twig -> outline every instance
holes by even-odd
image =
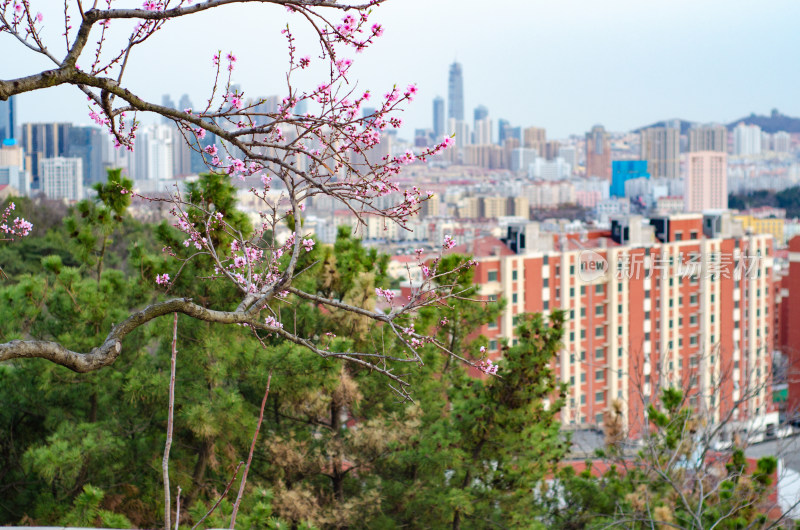
[[[262,424],[264,411],[270,388],[271,378],[272,373],[270,370],[268,377],[265,393],[262,402],[258,421],[252,442],[246,465],[243,474],[239,490],[233,509],[229,528],[234,530],[237,513],[240,503],[244,493],[244,490],[248,473],[251,463],[257,439],[261,425]]]
[[[244,463],[243,461],[240,461],[237,466],[235,470],[233,475],[227,485],[224,491],[220,497],[211,509],[193,526],[191,530],[195,530],[202,522],[214,512],[221,502],[226,496],[233,482],[238,474],[239,470]]]
[[[180,501],[181,487],[179,486],[177,487],[176,506],[175,529],[176,530],[180,529],[179,528],[180,514]]]
[[[171,530],[171,507],[168,464],[173,431],[174,394],[175,384],[176,362],[177,348],[176,350],[178,313],[176,312],[174,316],[173,334],[169,391],[167,434],[162,466],[163,480],[164,484],[165,510],[164,518],[165,524],[165,530]],[[178,489],[178,495],[180,495],[180,486]],[[176,529],[177,527],[177,513],[176,515]]]

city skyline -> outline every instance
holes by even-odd
[[[395,84],[417,83],[421,95],[403,115],[407,125],[400,134],[410,139],[414,128],[431,128],[430,109],[435,96],[447,97],[447,67],[456,60],[463,65],[465,111],[486,104],[493,120],[508,119],[512,126],[533,125],[546,128],[552,138],[581,135],[600,122],[611,132],[624,131],[676,117],[699,122],[729,122],[751,113],[766,114],[774,107],[791,116],[800,116],[800,104],[792,92],[800,73],[783,65],[796,64],[800,50],[791,22],[800,14],[800,4],[776,1],[754,11],[713,1],[698,5],[681,1],[651,6],[619,1],[596,5],[581,1],[571,7],[534,4],[519,6],[508,0],[500,2],[490,11],[477,2],[444,1],[431,5],[414,0],[387,3],[375,10],[374,19],[385,24],[387,32],[373,47],[355,58],[352,79],[380,94]],[[157,36],[136,53],[129,68],[128,83],[158,103],[163,93],[181,94],[188,91],[193,101],[203,101],[210,81],[210,57],[218,48],[235,50],[240,62],[234,79],[253,97],[281,93],[286,57],[279,30],[288,18],[278,10],[275,20],[242,16],[242,32],[221,32],[219,42],[201,42],[193,34],[215,30],[212,17],[199,17],[193,28],[177,25],[174,32]],[[89,122],[84,98],[76,89],[60,88],[49,94],[24,94],[18,102],[18,123],[37,121]],[[22,75],[43,64],[21,52],[4,63],[4,75]],[[257,28],[262,44],[254,47],[248,38]],[[270,11],[233,7],[232,11],[246,14]],[[300,80],[309,88],[319,79],[309,74]],[[310,41],[296,23],[301,47]],[[176,50],[176,54],[164,59],[164,49]],[[548,54],[532,52],[549,48]]]

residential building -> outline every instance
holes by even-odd
[[[760,155],[762,150],[761,128],[756,125],[747,125],[743,123],[739,123],[734,129],[733,134],[734,138],[733,147],[733,154],[739,156],[751,156]]]
[[[435,141],[439,141],[445,134],[445,100],[441,97],[437,96],[433,101],[433,132]]]
[[[611,150],[609,136],[602,125],[596,125],[586,135],[586,176],[590,177],[595,176],[610,181],[612,178],[612,171]]]
[[[708,151],[727,152],[727,128],[722,125],[702,125],[690,129],[688,133],[689,148],[689,152]]]
[[[684,189],[685,211],[690,212],[700,212],[712,209],[726,209],[728,201],[727,180],[727,153],[712,151],[700,151],[687,153],[687,170]]]
[[[488,237],[454,248],[454,252],[473,254],[477,263],[475,275],[480,297],[487,301],[506,300],[499,319],[476,331],[488,338],[490,357],[501,357],[503,341],[515,345],[517,320],[524,313],[564,311],[566,315],[562,350],[553,363],[558,379],[567,385],[566,405],[560,416],[566,426],[586,427],[602,425],[604,412],[616,401],[623,405],[623,417],[630,427],[642,425],[647,404],[656,399],[664,387],[684,388],[690,405],[706,409],[714,422],[730,417],[730,426],[743,433],[763,432],[778,421],[770,395],[773,336],[773,256],[771,235],[743,235],[727,213],[703,216],[698,214],[665,215],[647,220],[635,216],[613,219],[610,231],[601,231],[563,221],[546,230],[545,225],[527,222],[508,227],[504,240]]]
[[[640,151],[641,159],[648,161],[648,170],[653,178],[665,177],[670,178],[679,178],[680,160],[679,156],[680,148],[680,129],[662,127],[647,128],[641,132]]]
[[[83,173],[83,162],[81,158],[54,157],[39,159],[39,173],[41,181],[41,190],[48,199],[63,199],[71,201],[78,201],[84,198]]]

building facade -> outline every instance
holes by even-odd
[[[680,174],[680,133],[679,129],[663,127],[654,127],[642,131],[640,142],[641,158],[647,160],[649,172],[653,178],[678,178]]]
[[[602,125],[596,125],[592,129],[586,136],[586,176],[589,177],[595,176],[610,181],[612,178],[612,166],[609,136]]]
[[[485,238],[453,250],[474,255],[477,262],[475,277],[484,301],[505,300],[505,307],[499,319],[478,330],[489,339],[489,353],[496,358],[502,355],[503,343],[516,344],[515,327],[522,313],[564,311],[567,318],[562,351],[554,363],[559,379],[568,385],[568,397],[561,419],[566,426],[589,427],[602,425],[603,414],[615,400],[623,404],[625,420],[632,431],[642,425],[645,408],[666,386],[686,389],[691,404],[705,410],[716,421],[730,413],[734,427],[755,432],[777,422],[770,395],[773,330],[770,297],[773,292],[772,238],[768,235],[744,235],[727,214],[703,215],[679,214],[649,219],[630,217],[614,220],[610,233],[589,230],[546,232],[536,222],[510,226],[505,239]]]
[[[685,212],[700,212],[711,209],[726,209],[728,201],[727,182],[727,154],[723,152],[709,151],[689,152],[687,158],[687,171],[684,186]]]
[[[458,121],[464,121],[464,96],[463,77],[462,64],[455,62],[450,66],[448,82],[448,118]]]
[[[64,199],[70,201],[78,201],[84,199],[83,172],[83,162],[81,158],[54,157],[39,160],[39,173],[41,181],[41,190],[48,199]]]

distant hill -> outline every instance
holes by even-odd
[[[789,117],[780,113],[777,109],[772,109],[770,116],[757,115],[753,113],[748,116],[727,124],[728,129],[732,129],[738,124],[742,122],[749,125],[751,124],[758,125],[764,132],[773,133],[779,131],[785,131],[791,133],[800,133],[800,118]]]
[[[800,133],[800,118],[795,118],[781,114],[777,109],[773,109],[769,116],[752,114],[746,117],[733,121],[725,126],[730,130],[740,123],[759,125],[764,132],[773,133],[779,131],[785,131],[791,133]],[[645,129],[655,127],[664,127],[668,125],[674,128],[676,123],[680,123],[680,128],[681,134],[688,134],[688,130],[697,123],[681,119],[677,119],[664,120],[633,130],[632,132],[638,133]]]

